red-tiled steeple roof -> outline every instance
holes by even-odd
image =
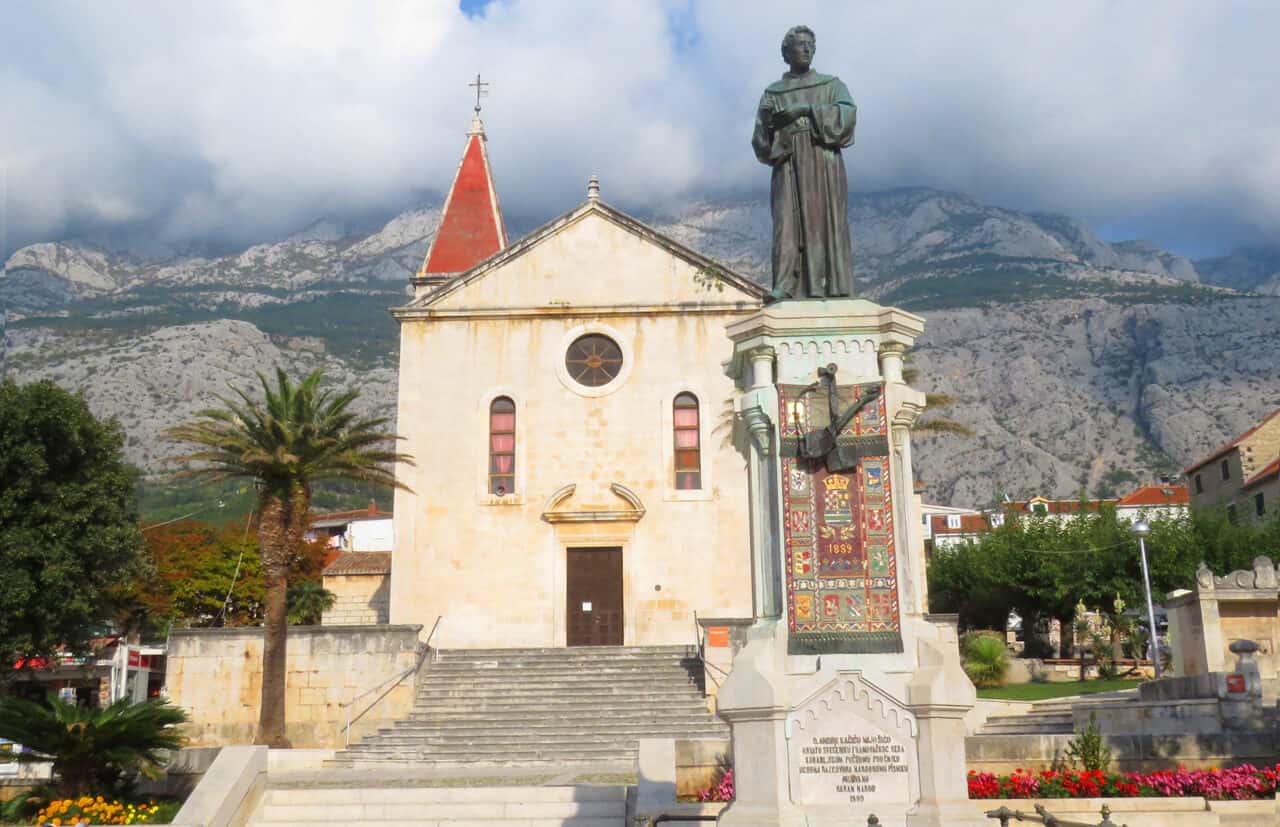
[[[445,203],[438,231],[429,249],[419,276],[441,281],[449,276],[468,270],[476,264],[506,247],[507,239],[485,147],[486,137],[478,113],[473,120],[459,168]]]

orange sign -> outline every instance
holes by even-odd
[[[729,646],[729,627],[719,626],[708,627],[707,640],[707,646],[722,648]]]
[[[1234,673],[1226,675],[1226,684],[1227,692],[1231,694],[1238,694],[1247,692],[1246,680],[1243,674]]]

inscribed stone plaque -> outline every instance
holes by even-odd
[[[856,468],[846,473],[831,473],[823,465],[796,456],[805,434],[830,424],[828,401],[810,386],[778,385],[781,411],[780,421],[789,654],[850,654],[902,652],[887,419],[884,394],[866,405],[837,436],[835,444],[858,458]],[[840,387],[839,400],[846,406],[877,384]]]
[[[917,734],[915,718],[907,708],[857,674],[841,676],[787,716],[788,758],[792,801],[804,807],[847,809],[851,813],[907,811],[919,799],[919,772],[915,738]]]

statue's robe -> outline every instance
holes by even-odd
[[[801,298],[847,297],[853,295],[852,250],[847,217],[848,185],[841,149],[853,143],[857,109],[845,85],[836,77],[811,71],[801,76],[786,72],[781,80],[767,87],[758,108],[752,144],[758,160],[773,167],[771,189],[773,228],[773,284],[775,296]],[[811,104],[814,117],[803,117],[775,131],[769,124],[770,112],[800,103]]]

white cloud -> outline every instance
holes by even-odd
[[[860,105],[859,136],[848,160],[855,188],[923,185],[955,189],[1012,206],[1068,212],[1099,225],[1140,229],[1175,247],[1280,238],[1280,100],[1272,93],[1270,48],[1280,11],[1274,4],[1131,3],[1011,4],[1006,2],[857,4],[741,2],[583,4],[566,0],[494,0],[480,18],[468,19],[451,2],[226,2],[215,4],[47,4],[8,8],[0,43],[0,157],[8,183],[9,245],[90,229],[145,225],[172,239],[235,238],[249,240],[287,231],[321,214],[396,209],[424,189],[445,189],[456,166],[472,103],[466,83],[480,70],[494,84],[484,110],[498,187],[508,213],[546,219],[579,201],[588,174],[600,173],[606,198],[635,208],[692,193],[763,190],[768,176],[748,150],[750,122],[760,89],[783,70],[777,46],[787,26],[803,21],[818,31],[817,69],[842,75]],[[670,31],[694,20],[698,31]]]

